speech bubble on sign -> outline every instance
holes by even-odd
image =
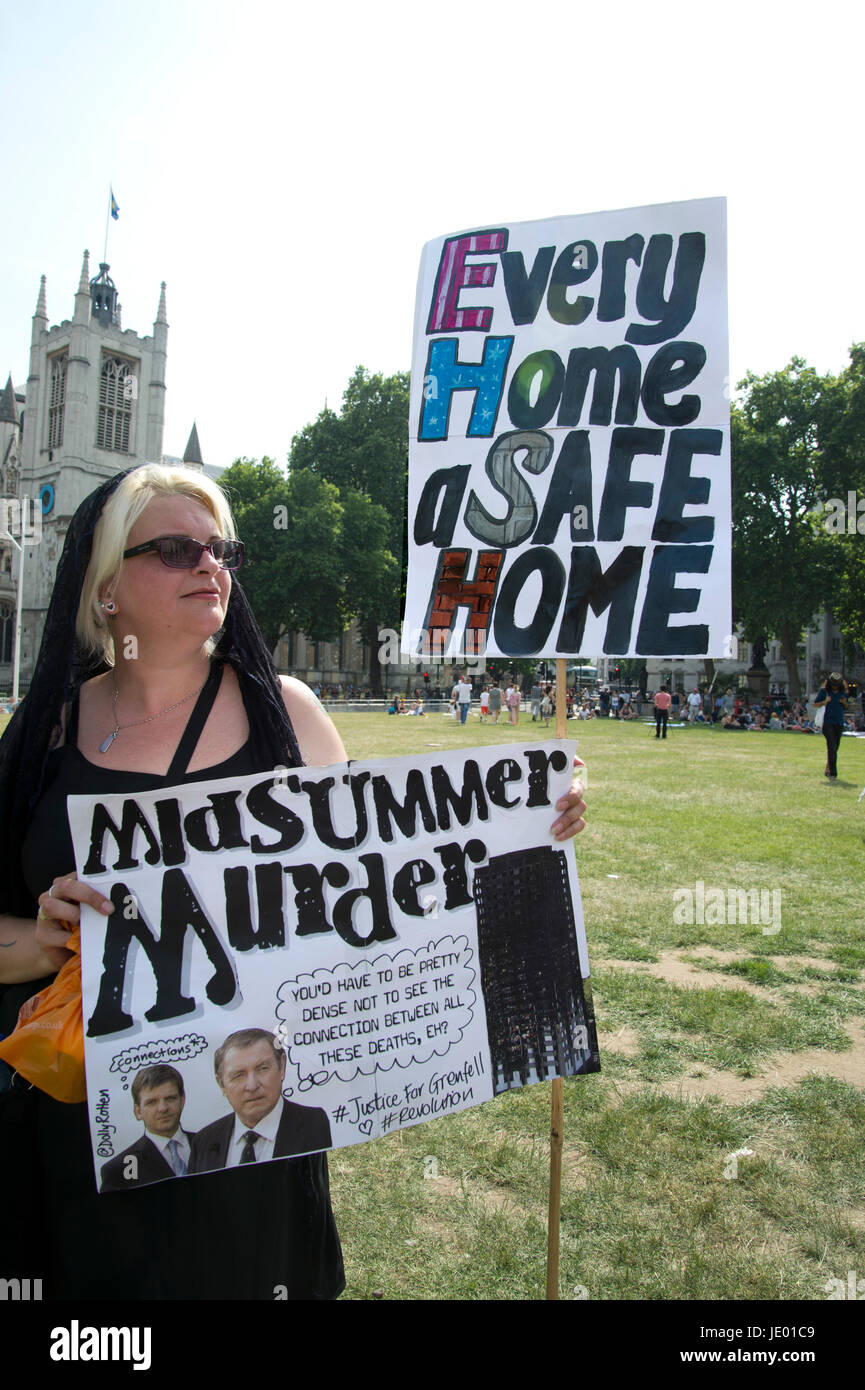
[[[472,1018],[476,1000],[474,954],[467,938],[448,936],[415,951],[406,949],[393,956],[384,956],[303,974],[279,985],[276,1035],[298,1075],[301,1092],[335,1077],[348,1082],[357,1076],[411,1066],[445,1054],[460,1041]]]
[[[208,1048],[207,1040],[199,1034],[191,1033],[176,1038],[166,1039],[156,1039],[125,1050],[112,1058],[110,1071],[120,1073],[124,1090],[128,1089],[128,1074],[141,1068],[159,1064],[175,1065],[181,1062],[190,1060]]]

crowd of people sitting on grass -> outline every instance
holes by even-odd
[[[739,701],[731,712],[725,712],[719,721],[721,728],[766,731],[786,731],[808,733],[820,732],[813,719],[809,717],[806,707],[800,699],[778,709],[772,701],[751,704]],[[865,718],[860,711],[850,712],[845,716],[845,732],[865,732]]]
[[[695,688],[686,698],[682,717],[689,723],[710,723],[725,729],[754,731],[818,733],[819,729],[808,709],[808,702],[801,698],[790,699],[781,693],[771,694],[764,699],[749,699],[747,695],[728,690],[722,693],[702,692]],[[862,710],[851,705],[845,719],[845,730],[849,732],[865,732],[865,718]]]
[[[424,708],[424,700],[416,690],[416,698],[407,700],[395,692],[386,711],[390,715],[400,715],[426,717],[426,712]]]
[[[671,692],[670,723],[710,724],[725,730],[819,733],[804,698],[790,699],[776,688],[764,699],[750,698],[746,691],[692,688],[689,693]],[[519,679],[471,678],[471,711],[481,722],[519,724],[521,711],[548,728],[556,713],[556,688],[553,682],[539,681],[523,689]],[[583,720],[604,718],[626,721],[653,719],[653,692],[604,686],[582,689],[566,688],[567,719]],[[460,710],[454,688],[429,685],[414,688],[413,696],[390,690],[386,691],[387,714],[424,717],[430,712],[425,704],[445,704],[445,712],[450,715]],[[371,699],[370,687],[314,686],[321,699]],[[858,693],[845,715],[845,732],[865,732],[865,711]]]

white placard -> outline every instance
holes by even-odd
[[[574,744],[552,743],[474,749],[318,769],[302,768],[124,795],[68,799],[78,875],[111,897],[116,909],[108,918],[85,906],[82,915],[82,977],[87,1087],[96,1170],[104,1191],[168,1176],[145,1143],[146,1109],[130,1094],[131,1082],[144,1068],[166,1064],[181,1075],[185,1099],[182,1126],[192,1137],[190,1174],[224,1165],[243,1128],[270,1123],[268,1158],[358,1142],[481,1102],[504,1090],[551,1076],[598,1070],[597,1043],[588,984],[588,961],[572,845],[554,841],[555,803],[571,785]],[[262,1036],[227,1046],[217,1081],[214,1054],[233,1034],[259,1028]],[[273,1074],[273,1038],[285,1060],[284,1076]]]
[[[725,199],[708,199],[481,228],[435,239],[422,253],[415,314],[409,449],[409,564],[402,650],[428,660],[457,655],[573,658],[580,654],[663,657],[723,656],[731,628],[731,532]]]

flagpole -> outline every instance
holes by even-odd
[[[550,1163],[546,1284],[546,1300],[559,1300],[559,1265],[562,1155],[563,1143],[563,1083],[561,1077],[554,1077],[551,1084]],[[556,658],[556,738],[564,739],[567,733],[566,662],[564,658]]]
[[[106,214],[105,235],[104,244],[103,263],[107,263],[107,241],[111,209],[112,193],[111,187],[110,185],[109,200]]]

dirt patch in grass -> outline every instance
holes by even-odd
[[[789,968],[814,969],[833,973],[837,968],[836,963],[824,956],[812,956],[801,954],[779,955],[773,954],[766,959],[782,971]],[[691,957],[703,958],[719,965],[726,965],[749,958],[750,951],[744,948],[737,950],[721,950],[709,945],[700,945],[687,948],[686,954]]]
[[[747,950],[723,950],[705,945],[687,949],[683,952],[669,950],[660,952],[658,960],[653,962],[613,959],[596,960],[597,968],[629,969],[680,987],[739,989],[765,1000],[767,986],[771,988],[781,981],[769,979],[763,984],[753,982],[740,974],[730,974],[715,970],[702,970],[693,958],[703,959],[719,967],[754,959]],[[780,971],[788,969],[816,969],[828,975],[827,984],[836,968],[833,962],[809,956],[766,956],[767,966]],[[818,982],[784,981],[786,985],[803,994],[818,994],[825,985]],[[610,1050],[635,1055],[636,1048],[630,1051],[611,1040],[618,1035],[608,1035],[604,1041]]]
[[[669,1094],[698,1098],[711,1095],[733,1105],[760,1098],[769,1087],[792,1086],[811,1073],[834,1077],[859,1087],[865,1087],[865,1026],[858,1022],[847,1022],[845,1031],[850,1039],[850,1049],[840,1053],[819,1049],[790,1053],[779,1053],[765,1060],[763,1073],[757,1077],[738,1077],[729,1073],[707,1069],[703,1076],[688,1076],[663,1083],[661,1088]]]
[[[677,953],[670,951],[660,952],[659,962],[642,967],[648,973],[655,977],[677,986],[689,988],[730,988],[743,990],[765,1000],[765,989],[739,977],[730,977],[704,970],[680,958]]]
[[[779,956],[772,955],[771,961],[782,970],[790,967],[834,972],[837,968],[836,963],[826,958],[801,955]]]
[[[761,999],[766,999],[765,989],[739,977],[728,976],[704,970],[682,959],[674,951],[662,951],[657,962],[653,963],[616,960],[604,960],[603,968],[632,970],[635,974],[646,974],[674,985],[687,988],[728,988],[747,992]],[[717,952],[718,956],[727,955],[732,961],[738,958],[739,952]]]
[[[604,1051],[612,1052],[629,1057],[637,1056],[640,1051],[640,1044],[638,1035],[632,1027],[624,1025],[614,1033],[605,1032],[601,1029],[598,1030],[599,1047],[602,1055]]]
[[[431,1191],[451,1201],[461,1203],[466,1196],[478,1201],[490,1212],[499,1212],[507,1208],[519,1208],[514,1192],[490,1186],[483,1186],[475,1182],[468,1182],[445,1175],[441,1175],[427,1180]],[[433,1227],[436,1223],[425,1218],[425,1224]]]
[[[708,945],[698,945],[687,949],[687,954],[690,956],[709,959],[717,964],[728,964],[745,957],[747,953],[744,949],[724,950]]]

